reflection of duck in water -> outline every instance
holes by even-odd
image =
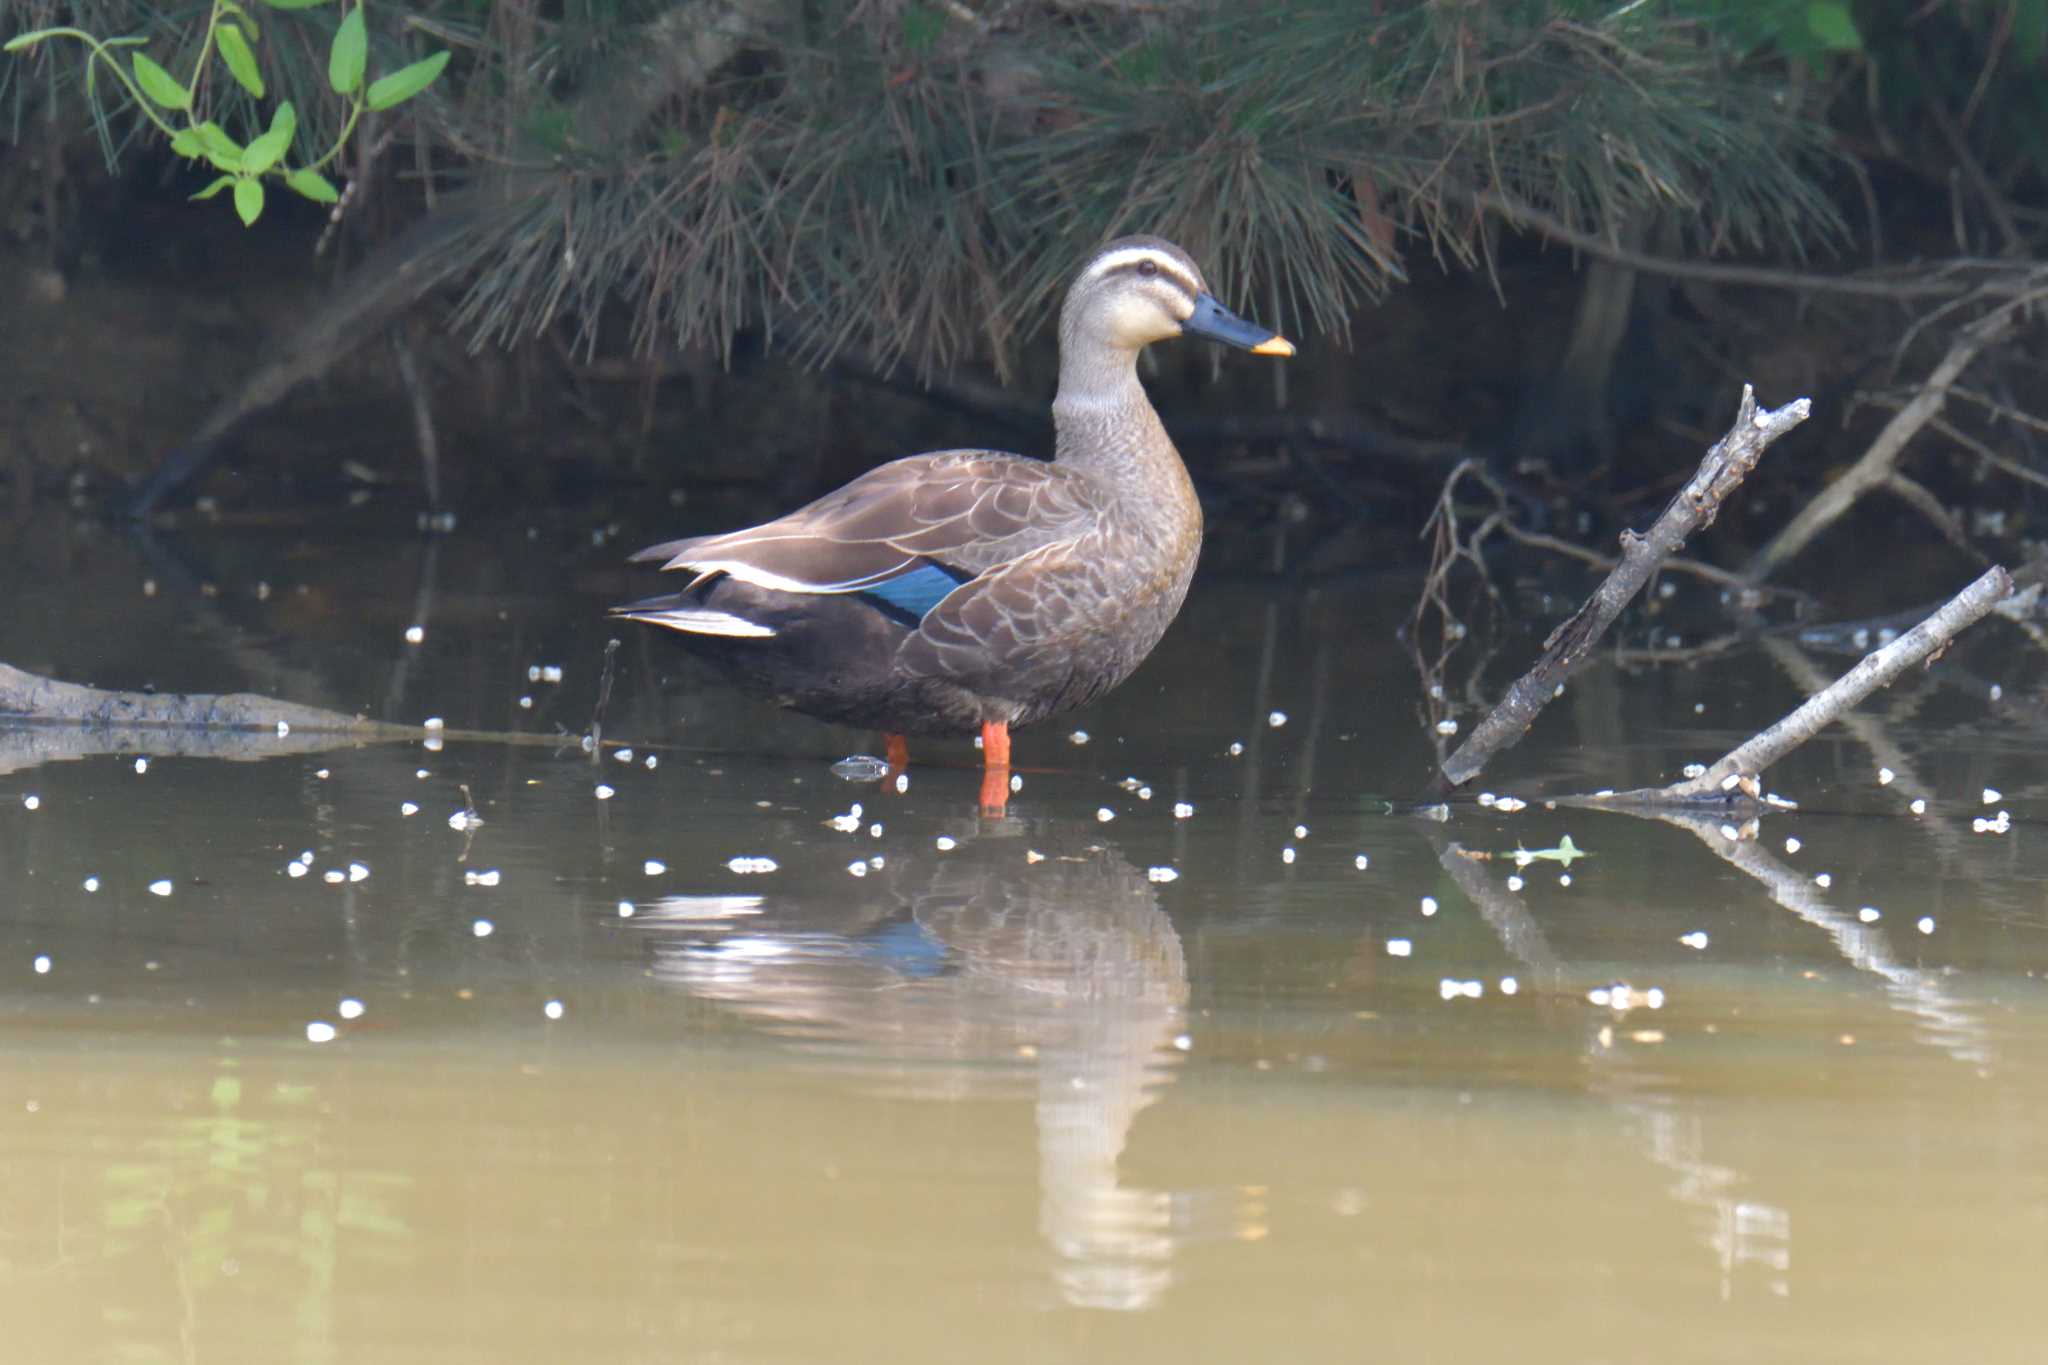
[[[1188,1233],[1175,1222],[1199,1202],[1121,1184],[1116,1166],[1137,1115],[1154,1099],[1179,1059],[1188,987],[1181,942],[1146,878],[1113,849],[1094,844],[1063,848],[1053,830],[1037,829],[1027,840],[989,835],[927,857],[889,854],[884,871],[812,898],[721,900],[681,898],[642,908],[640,918],[670,930],[655,940],[655,975],[789,1032],[896,1093],[951,1099],[1017,1092],[1020,1074],[989,1062],[1022,1059],[1032,1066],[1040,1159],[1040,1230],[1059,1258],[1055,1273],[1065,1298],[1078,1305],[1134,1309],[1151,1303],[1170,1281],[1170,1255]]]

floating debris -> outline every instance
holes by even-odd
[[[1293,832],[1296,839],[1304,839],[1308,837],[1310,833],[1309,828],[1305,825],[1301,824],[1297,824],[1294,828]]]
[[[779,865],[774,858],[763,856],[736,856],[728,860],[727,866],[730,871],[742,875],[762,874],[776,871]]]
[[[2011,820],[2008,812],[2001,809],[1994,818],[1973,817],[1972,826],[1973,832],[2002,834],[2008,832],[2011,826]]]
[[[1267,721],[1270,728],[1280,728],[1286,725],[1288,721],[1288,715],[1282,710],[1273,710],[1268,714]]]
[[[1624,1014],[1636,1008],[1662,1009],[1666,995],[1661,988],[1653,987],[1640,991],[1623,981],[1589,990],[1587,997],[1590,1003]]]
[[[1878,921],[1881,917],[1881,911],[1874,907],[1864,906],[1856,913],[1860,923],[1869,924]]]
[[[1394,957],[1404,958],[1411,957],[1413,950],[1412,940],[1405,938],[1392,938],[1386,941],[1385,948],[1387,954]]]
[[[618,762],[631,764],[635,757],[635,751],[630,747],[622,747],[613,752],[613,758]]]
[[[1816,875],[1814,880],[1816,885],[1822,889],[1827,889],[1831,887],[1832,881],[1831,873],[1823,872]]]
[[[1709,946],[1709,935],[1704,931],[1692,931],[1680,936],[1678,940],[1682,945],[1695,950],[1703,950]]]
[[[1916,798],[1908,804],[1910,812],[1917,816],[1926,814],[1927,804],[1924,798]]]
[[[1369,856],[1364,853],[1360,853],[1354,856],[1354,867],[1358,870],[1363,871],[1368,869],[1370,864]]]
[[[51,957],[45,953],[35,957],[32,964],[35,974],[47,974],[51,971],[53,963]]]
[[[1879,785],[1890,785],[1895,779],[1896,774],[1887,767],[1880,767],[1877,774]]]
[[[1789,855],[1798,853],[1802,846],[1801,841],[1795,836],[1788,836],[1784,842],[1784,850]]]
[[[451,814],[447,821],[449,828],[458,832],[470,832],[482,826],[486,822],[474,809],[464,808]]]
[[[893,784],[894,790],[900,795],[908,792],[910,780],[908,773],[898,773]]]
[[[1076,746],[1084,746],[1090,742],[1091,736],[1086,730],[1077,729],[1069,733],[1068,739],[1070,743]]]
[[[1511,874],[1507,879],[1506,883],[1507,889],[1513,892],[1520,892],[1524,886],[1524,879],[1519,874]]]
[[[307,864],[295,860],[287,864],[286,873],[290,878],[303,878],[310,870]]]
[[[1931,916],[1922,916],[1916,923],[1916,928],[1924,935],[1931,935],[1936,927],[1936,920]]]
[[[134,771],[139,775],[144,774],[148,771],[149,765],[149,761],[147,757],[137,757],[134,761]]]
[[[480,939],[491,936],[494,932],[495,927],[491,920],[485,919],[476,919],[471,926],[473,936]]]
[[[643,865],[643,874],[650,877],[663,875],[667,870],[666,863],[656,859],[647,859]]]
[[[563,667],[557,663],[552,665],[530,665],[527,671],[528,682],[542,682],[558,684],[563,680]]]
[[[285,738],[289,736],[291,732],[290,726],[287,721],[279,720],[275,728],[275,733],[278,738]]]
[[[950,851],[957,846],[957,842],[952,836],[940,835],[935,840],[935,847],[940,851]]]
[[[168,897],[173,893],[174,885],[170,879],[160,879],[149,884],[148,889],[152,894],[161,897]]]
[[[1455,735],[1459,729],[1459,722],[1454,718],[1448,717],[1437,722],[1434,727],[1436,733],[1443,736]]]
[[[322,1020],[316,1020],[308,1023],[305,1028],[305,1035],[308,1041],[315,1044],[320,1044],[332,1041],[337,1035],[337,1030],[333,1024]]]
[[[534,704],[534,698],[529,694],[519,696],[517,703],[520,709],[525,710],[531,710]]]
[[[1294,863],[1296,859],[1296,851],[1294,847],[1290,845],[1283,847],[1281,854],[1281,859],[1284,864],[1290,865]]]
[[[631,918],[636,914],[637,910],[635,903],[629,900],[622,900],[617,903],[617,914],[622,918]]]
[[[643,766],[648,770],[655,770],[658,766],[658,755],[651,753],[645,756]]]
[[[84,879],[82,886],[87,893],[95,893],[99,890],[100,884],[100,879],[96,876],[89,876]]]
[[[1439,983],[1440,998],[1446,1002],[1460,997],[1478,999],[1483,995],[1484,987],[1482,982],[1475,980],[1466,980],[1462,981],[1451,978],[1442,978]]]
[[[417,623],[408,627],[404,633],[404,639],[408,644],[417,645],[423,643],[425,636],[425,628]]]
[[[1241,742],[1234,742],[1229,745],[1227,752],[1230,756],[1235,757],[1242,756],[1245,751],[1245,745]]]
[[[347,869],[347,880],[352,883],[357,883],[367,879],[370,875],[370,870],[364,863],[351,861]]]
[[[1192,817],[1196,808],[1192,803],[1184,802],[1179,802],[1174,805],[1172,813],[1175,819],[1185,820]]]
[[[422,723],[422,727],[429,731],[436,731],[445,729],[445,718],[438,716],[432,716],[425,719]]]
[[[338,1002],[337,1011],[343,1020],[353,1020],[361,1017],[365,1011],[365,1005],[361,1000],[353,997],[345,997]]]
[[[1155,883],[1169,883],[1177,880],[1180,875],[1177,870],[1169,866],[1162,866],[1149,867],[1147,873],[1148,881]]]
[[[843,758],[831,765],[831,772],[842,780],[860,782],[880,781],[889,774],[889,764],[883,759],[868,755],[854,755]]]
[[[1117,815],[1110,807],[1104,806],[1097,809],[1096,816],[1097,822],[1106,823],[1113,821]]]
[[[35,794],[27,794],[22,798],[22,803],[27,810],[32,811],[38,810],[40,806],[40,797]]]
[[[1986,787],[1981,791],[1981,804],[1988,806],[1997,804],[2002,798],[2002,794],[1994,788]]]
[[[1519,987],[1518,979],[1512,976],[1507,976],[1502,978],[1499,984],[1499,989],[1503,995],[1513,996],[1518,993]]]
[[[323,879],[327,884],[338,885],[346,882],[346,874],[340,869],[330,869],[323,874]]]
[[[400,812],[402,817],[409,818],[417,814],[421,808],[415,803],[408,800],[400,804]]]
[[[544,1016],[551,1021],[557,1021],[563,1018],[565,1013],[565,1007],[562,1001],[558,999],[551,999],[544,1003],[543,1010]]]
[[[1523,799],[1511,796],[1501,796],[1496,799],[1494,808],[1498,811],[1504,813],[1513,813],[1518,812],[1526,808],[1527,802]]]
[[[1433,917],[1437,912],[1439,907],[1436,898],[1429,896],[1423,896],[1420,902],[1420,912],[1425,917]]]
[[[614,788],[607,784],[599,783],[593,788],[593,794],[598,801],[607,801],[613,798],[616,793]]]
[[[857,860],[847,866],[847,872],[854,877],[864,877],[868,871],[868,866],[865,861]]]
[[[501,874],[500,869],[489,869],[487,870],[465,870],[464,875],[464,885],[494,887],[500,884]]]

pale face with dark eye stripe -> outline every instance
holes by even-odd
[[[1134,351],[1150,343],[1179,336],[1207,286],[1194,262],[1172,244],[1156,238],[1128,237],[1108,244],[1079,272],[1062,312],[1063,342],[1084,314],[1090,318],[1090,330],[1113,346]]]

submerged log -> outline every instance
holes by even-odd
[[[171,728],[309,733],[380,739],[417,736],[419,730],[247,693],[219,694],[178,694],[107,690],[45,678],[0,663],[0,722],[135,728]]]

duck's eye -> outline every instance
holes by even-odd
[[[1137,267],[1138,273],[1144,277],[1152,277],[1157,275],[1158,267],[1154,261],[1147,259],[1139,260]]]

